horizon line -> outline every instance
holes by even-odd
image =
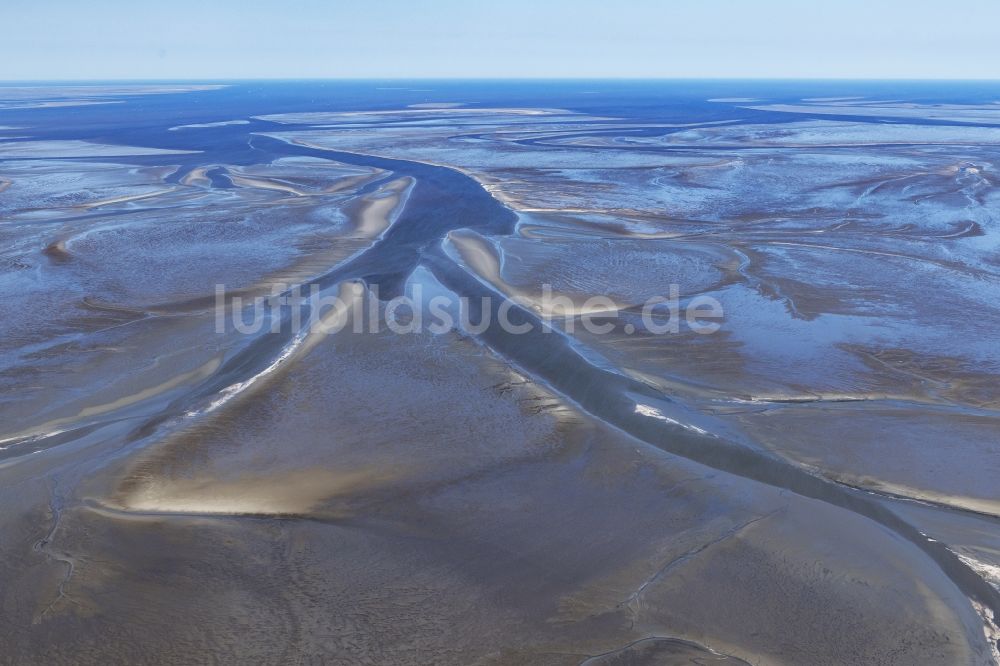
[[[534,81],[602,81],[607,82],[630,81],[701,81],[732,82],[867,82],[1000,83],[1000,77],[992,78],[899,77],[885,76],[732,76],[488,76],[481,77],[467,76],[376,76],[308,77],[283,76],[267,77],[190,77],[178,76],[149,78],[134,77],[86,78],[32,78],[0,79],[0,85],[33,83],[178,82],[207,83],[214,82],[291,82],[295,81],[328,82],[401,81],[429,81],[452,82],[475,81],[515,82]]]

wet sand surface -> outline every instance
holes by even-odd
[[[306,86],[8,91],[0,99],[0,445],[0,663],[661,664],[989,664],[998,662],[1000,595],[1000,269],[996,145],[1000,140],[1000,109],[980,98],[1000,91],[918,90],[896,105],[866,90],[683,90],[611,89],[583,107],[574,88],[486,93],[473,87],[382,93],[360,88],[333,100]],[[641,307],[675,286],[682,306],[712,296],[725,310],[718,331],[653,333],[642,328]],[[230,322],[252,320],[251,299],[287,294],[294,284],[347,304],[297,328],[288,304],[266,301],[261,329],[247,334]],[[431,318],[430,297],[468,298],[470,321],[402,334],[367,323]],[[547,324],[546,292],[566,299],[572,319]],[[517,335],[499,325],[500,310],[532,331]],[[411,297],[415,307],[386,313],[393,296]],[[142,104],[134,123],[109,108]],[[585,314],[609,325],[601,334],[580,325]],[[587,302],[604,296],[617,315]]]

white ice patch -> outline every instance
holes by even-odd
[[[637,403],[634,412],[643,416],[649,417],[676,425],[688,430],[707,435],[708,431],[690,424],[686,424],[666,416],[657,408],[639,403]]]

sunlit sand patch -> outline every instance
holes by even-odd
[[[953,507],[981,514],[1000,518],[1000,499],[981,498],[936,492],[930,489],[918,488],[903,484],[890,482],[865,476],[859,477],[853,474],[840,474],[824,472],[830,476],[850,485],[886,494],[895,497],[922,500],[940,505]]]
[[[363,238],[376,238],[389,228],[394,217],[405,204],[407,196],[415,182],[414,178],[404,177],[394,180],[384,185],[374,194],[366,196],[356,215],[356,223],[355,230]]]
[[[115,204],[139,201],[158,197],[176,191],[176,188],[167,188],[139,194],[116,197],[81,204],[80,207],[88,209],[101,207]]]
[[[238,186],[283,192],[297,196],[307,196],[304,191],[288,183],[275,179],[269,179],[236,175],[231,171],[229,177],[233,184]]]
[[[182,185],[188,186],[207,187],[211,186],[211,180],[206,176],[207,172],[216,167],[213,165],[194,168],[185,174],[179,181]]]
[[[342,470],[317,468],[259,475],[250,474],[232,480],[201,476],[174,478],[150,478],[131,491],[109,502],[131,512],[201,515],[283,515],[308,514],[323,502],[375,489],[387,485],[401,475],[401,471],[380,465],[365,469]]]
[[[205,123],[200,123],[176,126],[168,128],[171,131],[176,131],[190,129],[212,128],[219,127],[237,125],[245,125],[251,122],[247,120],[239,119],[237,120],[224,121]]]

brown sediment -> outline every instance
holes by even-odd
[[[319,513],[326,517],[346,517],[351,514],[345,507],[338,510],[329,505],[339,497],[348,497],[388,486],[402,475],[399,471],[380,465],[366,469],[342,470],[319,468],[295,470],[286,472],[250,473],[226,481],[215,476],[197,475],[176,479],[159,479],[154,475],[128,492],[122,492],[112,500],[112,505],[127,513],[184,515],[194,517],[203,515],[306,516],[318,510],[320,504],[325,505]],[[139,468],[133,473],[141,475],[143,469]]]
[[[55,263],[64,263],[72,259],[72,255],[67,250],[65,240],[60,239],[52,242],[43,249],[42,253]]]

